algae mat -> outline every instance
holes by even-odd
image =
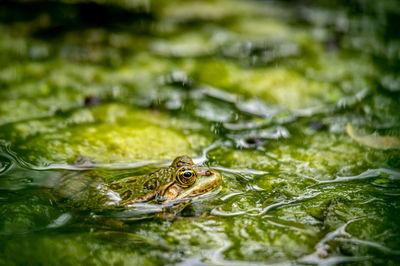
[[[396,1],[306,1],[182,1],[74,1],[4,1],[0,13],[0,265],[7,265],[157,265],[161,264],[194,265],[304,264],[396,265],[400,260],[400,153],[398,146],[400,135],[400,74],[398,70],[400,53],[398,22],[400,10]],[[109,181],[150,172],[166,164],[182,153],[192,156],[196,162],[212,166],[223,174],[222,188],[205,199],[193,202],[173,219],[154,218],[159,206],[153,205],[141,210],[125,208],[104,213],[77,210],[52,198],[42,186],[57,173],[65,171],[95,172]],[[81,165],[71,165],[78,157],[87,158]]]

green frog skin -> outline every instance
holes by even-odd
[[[66,172],[57,178],[56,182],[51,185],[53,188],[53,194],[60,198],[64,198],[67,202],[71,202],[74,207],[79,209],[102,210],[116,207],[129,206],[136,203],[149,202],[165,205],[172,205],[190,201],[216,189],[220,185],[222,177],[220,173],[208,167],[195,165],[190,157],[184,155],[178,157],[167,167],[159,169],[149,174],[137,176],[127,177],[111,183],[105,183],[101,177],[88,173],[84,175],[70,172]]]

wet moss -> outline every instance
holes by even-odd
[[[45,119],[34,120],[12,124],[12,132],[8,138],[21,141],[21,145],[14,144],[13,149],[24,154],[21,158],[27,162],[37,165],[47,165],[53,163],[62,163],[73,162],[79,155],[90,158],[99,163],[144,161],[163,160],[182,154],[194,155],[199,148],[205,146],[209,143],[206,138],[196,133],[190,133],[184,130],[190,125],[194,128],[199,126],[192,122],[173,119],[172,120],[166,116],[148,111],[136,110],[124,105],[112,104],[78,110],[70,113],[61,119],[54,118],[49,120]]]
[[[398,56],[399,47],[396,27],[399,11],[394,0],[377,3],[370,1],[310,1],[309,5],[292,1],[116,1],[108,3],[75,0],[50,4],[63,13],[48,12],[47,3],[40,1],[8,1],[0,13],[0,188],[0,264],[22,264],[29,260],[34,264],[117,264],[196,264],[305,263],[394,264],[399,260],[398,241],[400,155],[398,150],[371,148],[352,140],[345,131],[349,122],[360,136],[384,136],[399,137]],[[49,179],[71,165],[80,154],[84,157],[82,166],[101,165],[92,172],[108,182],[130,176],[149,173],[181,154],[187,154],[221,172],[224,178],[220,190],[202,199],[196,199],[175,217],[151,218],[160,206],[149,205],[144,208],[119,208],[107,212],[100,210],[77,211],[73,203],[56,201],[43,188]],[[97,9],[95,18],[82,16]],[[57,218],[70,217],[64,224]],[[99,21],[100,14],[111,15]]]

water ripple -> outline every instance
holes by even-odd
[[[345,242],[372,247],[386,254],[398,256],[400,255],[400,250],[394,250],[387,247],[379,243],[363,240],[358,239],[353,236],[346,231],[346,227],[351,224],[360,220],[367,219],[367,217],[358,217],[360,218],[353,219],[349,221],[335,230],[329,233],[321,240],[316,244],[314,252],[301,258],[298,262],[303,263],[321,264],[328,265],[334,265],[339,263],[348,262],[367,260],[371,257],[365,256],[355,256],[351,257],[345,256],[333,256],[329,257],[328,254],[329,245],[327,243],[332,241]]]
[[[351,220],[346,223],[335,230],[329,233],[324,237],[316,244],[314,252],[299,259],[299,263],[306,263],[319,264],[321,263],[329,265],[333,265],[342,262],[346,262],[348,258],[352,261],[359,257],[346,257],[342,256],[338,257],[333,257],[322,259],[328,255],[329,244],[328,246],[327,243],[333,240],[339,236],[351,237],[351,235],[345,231],[347,226],[356,221],[363,219],[364,218],[358,218]]]
[[[2,155],[0,158],[1,162],[0,160],[0,175],[4,173],[11,167],[12,163],[11,161],[10,161],[6,158],[2,158]]]
[[[6,143],[1,140],[0,141],[0,175],[5,173],[6,172],[10,169],[11,169],[15,161],[13,157],[8,151],[8,143]]]
[[[375,178],[385,174],[388,179],[393,180],[400,180],[400,172],[399,172],[395,170],[384,168],[380,168],[376,169],[370,169],[360,174],[355,176],[339,177],[333,180],[320,181],[316,184],[312,186],[323,184],[338,183],[343,182],[347,182],[357,180],[363,180],[371,178]]]
[[[269,173],[270,172],[260,170],[245,168],[247,169],[236,169],[228,168],[217,166],[216,166],[212,169],[220,170],[224,172],[232,173],[237,174],[243,174],[260,175],[264,175]]]
[[[10,147],[12,145],[8,142],[0,139],[0,154],[8,159],[11,163],[12,164],[16,164],[24,168],[31,169],[33,169],[33,166],[30,164],[24,161],[20,158],[18,156],[15,152],[12,151]]]
[[[392,255],[396,255],[396,256],[400,255],[400,250],[394,250],[384,246],[382,244],[370,241],[363,240],[352,238],[349,239],[345,238],[337,238],[334,240],[342,242],[348,242],[358,244],[375,248],[386,254]]]

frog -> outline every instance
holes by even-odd
[[[181,206],[175,209],[175,213],[192,201],[216,190],[220,185],[222,181],[222,175],[217,171],[207,166],[196,165],[190,157],[186,155],[182,155],[175,158],[169,166],[161,168],[148,174],[136,176],[130,176],[108,183],[96,173],[92,172],[67,171],[63,173],[54,180],[50,186],[55,197],[69,203],[75,208],[81,210],[88,210],[97,212],[107,210],[114,208],[128,208],[136,205],[140,203],[148,203],[157,204],[162,207],[173,206]]]

